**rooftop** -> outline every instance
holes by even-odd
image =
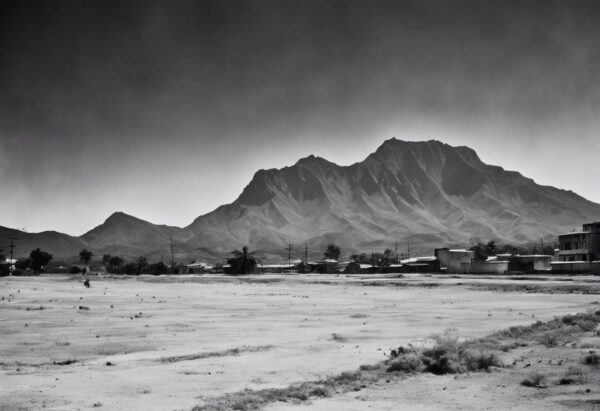
[[[591,232],[587,231],[573,231],[575,232],[563,233],[565,234],[560,234],[559,237],[573,235],[577,235],[588,234]]]

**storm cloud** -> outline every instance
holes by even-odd
[[[360,160],[390,136],[410,140],[438,139],[454,145],[467,145],[478,151],[484,161],[520,171],[538,182],[576,191],[593,201],[600,201],[600,170],[597,165],[600,93],[600,3],[593,1],[258,1],[3,1],[0,6],[0,178],[0,225],[38,230],[54,229],[80,235],[118,209],[157,223],[184,225],[219,205],[234,200],[258,169],[284,166],[312,153],[344,165]]]

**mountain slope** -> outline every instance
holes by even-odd
[[[391,245],[395,241],[409,241],[424,249],[448,244],[467,245],[476,239],[495,239],[503,242],[522,243],[555,238],[557,234],[600,216],[600,206],[568,191],[540,185],[516,172],[484,164],[473,150],[466,147],[453,147],[437,141],[407,142],[392,139],[387,141],[362,162],[347,166],[339,166],[326,160],[312,156],[300,160],[293,166],[277,170],[260,170],[236,201],[198,218],[184,230],[193,244],[226,249],[238,244],[247,244],[255,248],[281,249],[288,243],[307,243],[320,248],[329,240],[351,249],[364,251]]]
[[[8,244],[10,244],[10,238],[19,238],[14,241],[15,245],[14,254],[15,258],[19,259],[28,257],[31,251],[37,247],[52,254],[55,260],[66,257],[75,257],[84,248],[88,248],[91,246],[81,239],[76,237],[54,231],[46,231],[38,233],[30,233],[4,227],[0,227],[0,249],[6,249],[1,254],[9,256]]]
[[[89,231],[80,237],[85,242],[92,245],[95,250],[105,253],[110,253],[132,255],[136,256],[145,254],[157,248],[167,247],[169,245],[171,238],[177,239],[180,235],[181,229],[177,227],[162,225],[157,225],[121,212],[115,212],[100,225]]]

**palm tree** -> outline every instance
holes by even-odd
[[[257,260],[254,256],[254,252],[248,252],[248,246],[243,246],[242,251],[238,250],[235,250],[231,253],[234,257],[226,261],[230,266],[230,270],[229,270],[231,274],[248,274],[254,272],[256,268],[257,264]]]
[[[86,273],[88,270],[88,265],[91,261],[93,256],[92,252],[87,250],[88,249],[84,249],[79,253],[80,259],[80,261],[84,263]]]

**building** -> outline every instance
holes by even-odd
[[[443,271],[454,274],[463,273],[463,264],[470,264],[474,255],[473,251],[461,249],[455,249],[441,248],[439,249],[435,249],[434,254],[439,259],[440,269]]]
[[[537,273],[550,272],[551,268],[551,264],[553,256],[549,255],[517,255],[508,257],[508,272]]]
[[[600,260],[600,222],[595,222],[584,224],[582,231],[567,233],[559,236],[559,250],[558,257],[559,261],[566,261],[570,262],[577,261],[591,261]]]
[[[600,222],[592,222],[594,223],[583,224],[583,231],[589,232],[588,247],[591,257],[590,261],[600,260]]]

